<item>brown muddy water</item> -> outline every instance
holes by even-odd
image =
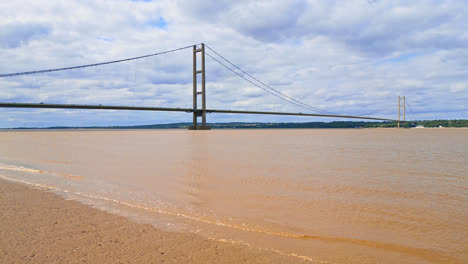
[[[218,241],[242,244],[297,258],[298,262],[325,263],[468,263],[468,129],[349,129],[305,130],[223,130],[201,131],[169,130],[71,131],[0,131],[0,178],[46,188],[70,198],[143,222],[149,222],[162,229],[183,232],[193,232]]]

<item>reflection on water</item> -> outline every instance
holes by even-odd
[[[0,132],[0,173],[3,177],[41,186],[108,210],[173,230],[196,232],[209,238],[231,243],[239,243],[318,263],[464,263],[468,261],[466,230],[468,230],[468,129],[424,129],[418,130],[366,129],[360,130],[243,130],[185,131],[180,130],[126,131],[64,131]]]

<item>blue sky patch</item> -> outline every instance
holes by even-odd
[[[109,42],[109,41],[113,41],[112,40],[111,38],[102,37],[98,37],[97,40],[101,40]]]
[[[384,60],[379,64],[392,63],[396,63],[405,62],[415,57],[417,57],[421,55],[417,53],[408,53],[396,57]]]
[[[159,17],[159,19],[155,21],[151,21],[148,23],[150,27],[156,28],[167,29],[168,22],[167,24],[166,20],[162,17]]]

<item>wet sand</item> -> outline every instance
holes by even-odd
[[[240,245],[218,242],[192,234],[168,232],[159,230],[148,224],[141,224],[133,222],[124,217],[99,210],[72,200],[66,200],[60,196],[51,192],[6,181],[0,179],[0,263],[243,263],[296,263],[300,261],[271,252],[264,251]]]

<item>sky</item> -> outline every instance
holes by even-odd
[[[114,0],[108,1],[60,0],[0,1],[0,74],[48,69],[103,62],[150,54],[203,43],[257,79],[289,97],[326,112],[349,115],[368,115],[397,119],[398,96],[405,96],[408,104],[406,118],[410,120],[449,119],[468,119],[468,1],[416,0],[345,0],[341,1],[325,0],[229,1],[225,0],[209,1],[168,0],[156,1]],[[192,108],[192,49],[188,49],[143,59],[96,67],[58,72],[0,78],[0,102],[93,104]],[[43,109],[4,109],[0,110],[0,128],[21,127],[127,125],[191,122],[191,113]],[[216,109],[274,111],[314,113],[270,94],[241,78],[206,55],[206,78],[207,108]],[[327,118],[220,114],[208,114],[208,122],[303,122],[344,120]],[[209,54],[221,61],[220,57],[208,49]],[[244,73],[237,71],[240,76],[247,77]]]

